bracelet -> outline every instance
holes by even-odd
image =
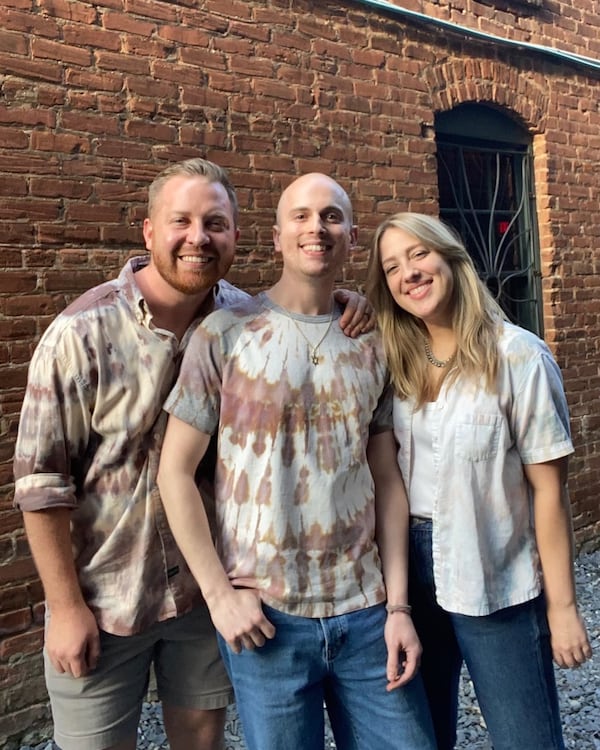
[[[397,612],[406,614],[410,615],[412,610],[411,606],[407,604],[395,604],[397,605],[390,604],[386,604],[386,610],[388,614],[396,613]]]

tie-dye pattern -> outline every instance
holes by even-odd
[[[433,425],[432,449],[437,472],[433,502],[433,544],[434,572],[437,602],[447,611],[476,616],[483,615],[533,599],[541,591],[541,574],[534,536],[532,504],[522,465],[546,462],[572,453],[568,410],[560,371],[545,343],[529,332],[507,323],[499,342],[500,366],[496,392],[490,393],[483,388],[463,381],[442,391],[439,397],[442,418]],[[418,457],[412,455],[412,403],[394,397],[394,429],[399,446],[398,460],[406,485],[410,487],[411,467]]]
[[[288,315],[262,295],[232,311],[219,311],[208,317],[195,333],[186,352],[178,383],[166,402],[165,409],[208,435],[218,430],[218,456],[216,478],[217,543],[223,564],[234,586],[257,588],[265,602],[286,613],[310,617],[326,617],[373,605],[385,599],[378,552],[374,537],[374,486],[365,455],[370,432],[391,429],[391,397],[385,388],[387,372],[378,333],[371,333],[354,340],[345,337],[335,319],[319,349],[320,363],[312,364],[308,345]],[[330,316],[295,316],[310,341],[317,342],[326,331]]]
[[[161,407],[176,378],[183,351],[200,318],[191,325],[180,343],[172,333],[157,328],[134,280],[134,272],[149,262],[147,257],[130,260],[117,279],[88,291],[62,312],[44,334],[32,359],[14,456],[15,505],[25,512],[61,506],[72,508],[72,540],[74,556],[83,593],[103,630],[120,636],[135,633],[158,621],[188,611],[200,599],[197,587],[172,538],[155,484],[159,453],[167,418]],[[210,308],[240,301],[248,296],[223,282]]]

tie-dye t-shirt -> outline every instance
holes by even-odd
[[[374,332],[352,339],[343,335],[336,317],[328,330],[330,316],[295,316],[274,305],[265,294],[230,311],[221,310],[207,317],[190,341],[178,381],[164,408],[206,435],[218,431],[218,454],[215,492],[217,523],[217,545],[225,570],[234,586],[255,588],[267,604],[287,613],[309,617],[327,617],[374,605],[385,599],[379,556],[374,536],[374,485],[365,454],[370,433],[391,429],[391,398],[386,387],[387,372],[379,334]],[[318,365],[311,361],[311,349],[325,336],[318,349]]]
[[[25,512],[61,506],[71,508],[73,553],[84,597],[104,631],[123,636],[138,632],[157,621],[186,612],[199,600],[199,591],[171,535],[155,484],[159,452],[167,419],[161,407],[175,381],[184,349],[201,318],[192,324],[180,343],[172,333],[154,326],[147,306],[135,282],[133,273],[148,262],[147,256],[129,261],[116,280],[94,287],[65,309],[45,332],[32,359],[15,452],[15,505]],[[207,310],[247,298],[245,294],[222,282],[214,299],[210,297]]]
[[[559,369],[545,343],[531,333],[506,322],[499,343],[500,362],[496,391],[490,394],[481,384],[463,381],[442,389],[437,402],[438,417],[431,422],[433,461],[437,473],[433,480],[433,559],[437,601],[446,610],[466,615],[480,616],[530,600],[539,594],[542,582],[534,532],[531,498],[522,465],[547,462],[572,453],[568,410]],[[412,468],[419,457],[413,454],[413,403],[394,397],[394,429],[399,446],[398,461],[406,486],[410,488]]]

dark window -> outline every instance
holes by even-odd
[[[531,137],[521,126],[506,115],[485,105],[463,104],[450,111],[437,115],[435,121],[438,165],[438,182],[441,218],[456,228],[465,242],[482,278],[512,321],[542,335],[542,326],[538,239],[532,173]]]

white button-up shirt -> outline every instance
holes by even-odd
[[[505,322],[499,345],[500,357],[497,390],[490,394],[482,384],[461,380],[441,390],[438,400],[441,418],[431,421],[433,461],[436,473],[432,503],[434,573],[437,601],[446,610],[468,615],[483,615],[530,600],[541,591],[541,575],[533,527],[532,498],[522,465],[546,462],[572,453],[568,411],[560,371],[545,343],[529,332]],[[394,398],[394,431],[399,444],[398,460],[406,485],[410,487],[412,467],[420,458],[413,454],[413,401]]]

